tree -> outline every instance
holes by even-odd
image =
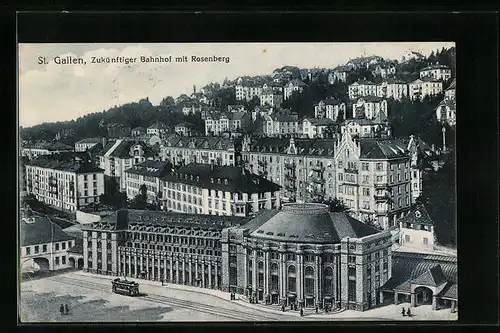
[[[140,196],[141,196],[143,201],[146,202],[147,200],[147,186],[145,184],[141,184],[143,185],[140,185],[139,190]]]
[[[319,202],[328,205],[329,207],[330,212],[343,212],[349,209],[341,200],[335,197],[327,200],[323,200]]]

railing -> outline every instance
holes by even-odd
[[[295,163],[285,162],[285,167],[289,169],[295,169],[296,167]]]
[[[348,168],[344,168],[344,171],[345,173],[356,174],[358,173],[358,170],[356,169]]]
[[[374,195],[374,199],[377,201],[382,201],[390,199],[390,196],[386,193],[382,194],[376,194]]]

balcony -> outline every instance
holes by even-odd
[[[391,187],[386,183],[376,183],[374,184],[375,188],[385,189]]]
[[[375,201],[385,201],[390,199],[390,196],[386,193],[382,194],[375,194],[374,197]]]
[[[296,167],[295,163],[289,162],[285,162],[285,168],[290,169],[295,169]]]
[[[344,168],[344,172],[346,173],[353,174],[358,174],[358,170],[356,169],[348,168]]]
[[[320,172],[325,170],[324,166],[320,165],[313,165],[312,167],[311,165],[311,169],[315,171],[320,171]]]

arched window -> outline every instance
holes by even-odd
[[[327,295],[333,295],[334,291],[333,276],[333,269],[330,267],[326,267],[324,271],[324,294]]]
[[[262,261],[261,260],[258,264],[258,270],[263,270],[264,269],[264,265]]]
[[[305,268],[305,275],[304,279],[305,285],[305,294],[308,295],[314,295],[314,280],[315,282],[314,275],[314,269],[311,267],[309,266]]]
[[[295,266],[292,265],[288,267],[287,289],[290,292],[296,292],[296,270]]]
[[[278,291],[279,289],[279,285],[278,266],[276,263],[272,263],[270,268],[271,274],[271,283],[270,290],[273,291]]]
[[[288,267],[288,275],[294,275],[296,274],[296,270],[295,266],[292,265]]]
[[[306,267],[305,272],[305,276],[314,276],[314,270],[311,266],[307,266],[309,267]]]
[[[274,263],[272,264],[271,265],[271,274],[276,274],[277,276],[278,272],[278,264]]]

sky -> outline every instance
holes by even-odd
[[[375,55],[390,59],[401,60],[402,56],[413,50],[428,56],[434,50],[455,46],[453,42],[414,42],[410,43],[230,43],[190,43],[112,44],[108,43],[68,44],[18,44],[19,86],[19,126],[27,127],[47,122],[72,120],[93,112],[100,112],[114,106],[137,101],[147,97],[155,106],[166,96],[176,97],[184,93],[189,94],[193,92],[194,84],[198,89],[211,82],[222,82],[224,78],[233,79],[245,75],[271,74],[274,69],[288,65],[303,68],[331,68],[345,63],[352,58]],[[152,63],[140,62],[140,56],[166,57],[170,55],[174,58],[182,55],[207,57],[211,56],[230,57],[230,62],[213,63],[209,62],[201,63],[191,62]],[[132,64],[100,63],[92,63],[92,57],[118,57],[136,57],[137,61]],[[87,63],[64,65],[54,63],[55,56],[81,57]],[[45,57],[46,62],[39,64],[39,57]]]

